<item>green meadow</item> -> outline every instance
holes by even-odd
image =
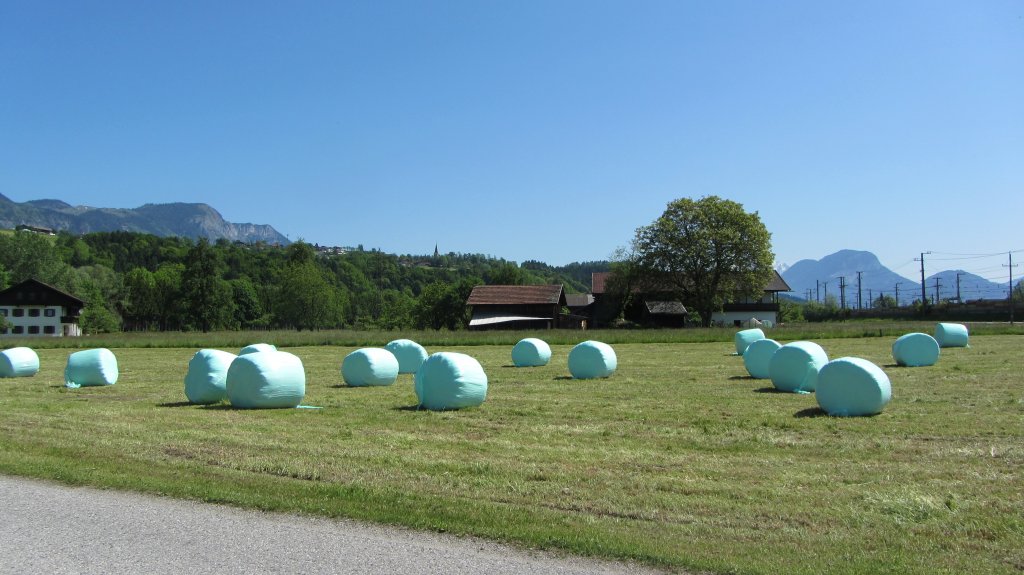
[[[528,334],[499,334],[461,340],[462,334],[437,334],[427,351],[460,351],[478,359],[489,376],[489,395],[482,407],[452,412],[418,411],[411,376],[402,375],[394,386],[373,388],[346,388],[339,373],[343,357],[360,345],[383,345],[389,334],[351,336],[306,334],[307,340],[274,341],[271,334],[183,335],[177,348],[173,339],[80,340],[81,345],[111,344],[121,367],[116,386],[64,389],[63,371],[70,349],[39,347],[41,370],[35,377],[0,380],[0,473],[277,511],[359,519],[414,528],[481,536],[530,548],[545,548],[605,558],[633,560],[675,571],[726,573],[1012,573],[1024,570],[1024,336],[972,330],[971,348],[943,349],[937,366],[896,368],[891,357],[892,336],[876,337],[874,325],[818,339],[831,358],[858,355],[883,367],[892,382],[893,400],[880,416],[836,419],[819,411],[813,395],[774,393],[770,381],[749,378],[730,340],[653,342],[625,333],[615,345],[620,368],[610,379],[570,380],[565,361],[576,333],[552,332],[552,363],[540,368],[512,368],[509,344]],[[324,409],[234,410],[229,405],[195,406],[185,403],[182,379],[201,338],[231,352],[264,336],[302,359],[308,379],[304,404]],[[798,332],[773,332],[780,341],[791,341]]]

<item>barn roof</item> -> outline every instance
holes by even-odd
[[[648,313],[655,315],[687,315],[687,311],[685,307],[681,302],[675,301],[645,301],[645,303]]]
[[[601,294],[605,293],[605,284],[608,278],[611,274],[611,272],[592,272],[592,294]]]
[[[79,298],[35,279],[29,279],[0,291],[0,304],[7,305],[59,305],[79,308],[84,307],[85,302]]]
[[[594,298],[592,294],[566,294],[567,307],[585,307],[595,302]]]
[[[487,305],[556,304],[565,305],[566,301],[562,285],[482,285],[474,287],[467,301],[467,305]]]
[[[793,290],[777,271],[777,270],[773,270],[773,277],[764,291],[771,292],[788,292]]]

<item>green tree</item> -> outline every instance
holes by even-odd
[[[158,318],[160,305],[155,274],[144,268],[136,267],[127,273],[124,279],[124,294],[122,306],[122,313],[126,330],[148,330]]]
[[[429,285],[422,292],[413,310],[413,324],[419,329],[441,329],[458,330],[467,326],[469,319],[469,312],[466,302],[473,287],[482,283],[476,278],[467,278],[456,284],[448,284],[441,282],[436,282]]]
[[[244,329],[251,329],[257,327],[265,327],[267,323],[263,306],[256,289],[249,277],[242,277],[230,281],[233,293],[233,299],[235,306],[235,324]]]
[[[871,305],[875,308],[890,309],[894,309],[898,307],[896,300],[893,296],[883,294],[876,298]]]
[[[182,275],[182,296],[187,312],[185,317],[187,326],[205,332],[215,329],[220,329],[229,325],[233,318],[234,312],[233,294],[231,286],[222,278],[223,266],[218,253],[212,248],[204,237],[187,253],[184,271]]]
[[[492,268],[486,276],[486,283],[489,285],[522,285],[526,283],[524,272],[518,267],[510,263],[506,263],[495,268]]]
[[[29,232],[18,232],[13,234],[0,234],[0,264],[9,272],[9,281],[14,284],[33,278],[67,291],[73,291],[73,271],[62,259],[59,251],[54,244],[53,238]]]
[[[773,255],[771,251],[770,234],[756,213],[746,213],[740,203],[709,195],[697,201],[685,198],[671,202],[661,217],[651,224],[637,230],[634,245],[645,288],[673,293],[687,306],[697,311],[704,326],[710,326],[712,314],[721,309],[725,302],[761,297],[772,276]]]
[[[282,272],[279,282],[278,300],[275,309],[275,319],[280,325],[300,330],[342,327],[348,302],[347,294],[331,285],[327,280],[324,273],[313,261],[300,257],[292,259]]]
[[[153,274],[155,285],[156,317],[160,331],[164,331],[180,329],[184,324],[183,318],[184,314],[182,299],[182,284],[185,266],[179,263],[168,263],[159,267]]]

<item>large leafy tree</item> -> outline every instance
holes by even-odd
[[[310,245],[300,241],[288,247],[286,254],[287,262],[282,271],[278,284],[279,288],[278,299],[275,309],[276,321],[281,325],[301,330],[306,329],[311,330],[342,327],[346,309],[349,303],[347,293],[332,285],[321,267],[317,264],[315,252]]]
[[[739,203],[713,196],[695,200],[684,198],[669,203],[663,215],[649,225],[638,229],[634,243],[637,264],[646,290],[672,292],[686,305],[698,313],[704,326],[710,326],[712,313],[721,309],[725,302],[761,297],[772,276],[773,255],[771,251],[770,234],[756,213],[747,213]]]
[[[223,270],[223,263],[218,252],[211,248],[206,238],[200,240],[187,252],[182,281],[183,301],[187,309],[186,322],[190,327],[206,332],[215,329],[221,329],[231,324],[234,313],[233,292],[229,283],[222,278]]]

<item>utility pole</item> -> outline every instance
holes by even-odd
[[[931,254],[930,250],[925,252],[921,252],[920,258],[915,258],[915,261],[920,261],[921,265],[920,273],[921,275],[921,301],[922,305],[926,305],[927,301],[926,291],[925,276],[925,264],[924,255]]]
[[[965,272],[957,272],[956,274],[957,302],[962,303],[960,287],[960,278]]]
[[[864,296],[860,292],[860,274],[865,273],[859,270],[857,273],[857,309],[863,309],[864,305]]]
[[[840,295],[841,309],[846,309],[845,290],[846,286],[845,281],[845,276],[840,276]]]
[[[900,286],[902,282],[897,282],[895,285],[895,295],[896,305],[897,309],[900,305],[899,298],[899,286]]]
[[[1014,305],[1013,296],[1014,288],[1012,279],[1013,275],[1012,271],[1014,267],[1018,267],[1012,262],[1012,252],[1008,252],[1009,261],[1008,265],[1004,264],[1004,267],[1008,267],[1009,273],[1009,294],[1010,316],[1010,324],[1014,325]]]
[[[811,292],[812,292],[811,288],[807,288],[806,293],[806,301],[809,302],[811,297]]]
[[[818,303],[820,303],[820,280],[816,280],[815,296],[817,304]]]
[[[827,303],[827,290],[828,280],[822,282],[822,283],[824,290],[824,298],[826,301]]]
[[[871,288],[869,288],[869,308],[873,308],[874,306],[874,301]]]
[[[934,303],[936,306],[939,302],[940,292],[940,278],[936,276],[935,281],[935,290]]]

